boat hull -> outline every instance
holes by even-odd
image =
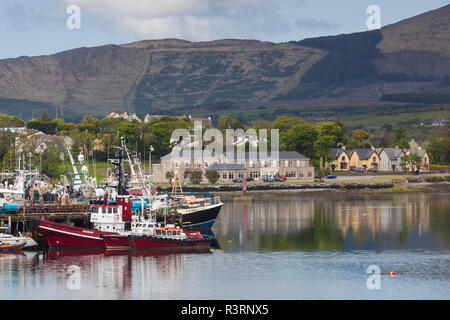
[[[182,216],[182,225],[183,229],[187,230],[206,231],[211,229],[223,205],[222,203],[218,204],[212,205],[206,207],[194,208],[188,210],[180,209],[179,212]]]
[[[79,249],[83,248],[98,249],[104,249],[105,247],[103,236],[106,234],[114,234],[93,229],[89,229],[72,226],[40,219],[32,224],[32,229],[45,236],[48,246],[52,249]]]
[[[23,249],[25,247],[25,243],[23,242],[24,243],[10,244],[1,244],[0,247],[0,251],[2,252],[13,251],[17,251]]]
[[[157,251],[161,253],[186,252],[209,252],[211,247],[211,240],[207,238],[197,239],[190,238],[184,239],[171,239],[159,237],[147,236],[123,235],[105,235],[104,238],[105,245],[107,250],[138,250]]]
[[[7,235],[0,235],[0,241],[4,243],[10,244],[25,243],[24,248],[29,248],[34,247],[39,245],[30,237],[17,236]]]

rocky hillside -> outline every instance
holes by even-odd
[[[123,109],[141,114],[150,113],[166,113],[172,110],[189,110],[193,107],[211,110],[275,101],[278,105],[298,100],[329,101],[375,101],[380,99],[405,97],[415,99],[414,93],[424,99],[431,95],[445,101],[449,96],[448,88],[450,83],[450,32],[449,27],[450,5],[385,27],[380,30],[344,35],[317,38],[281,44],[248,40],[222,40],[196,43],[173,39],[143,41],[127,44],[75,49],[47,56],[17,58],[0,60],[0,111],[18,114],[30,118],[32,109],[36,113],[49,110],[54,114],[55,107],[64,106],[65,118],[90,114],[100,117],[110,110]]]

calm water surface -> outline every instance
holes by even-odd
[[[23,254],[1,254],[0,259],[0,299],[450,299],[450,194],[396,194],[370,195],[339,193],[276,195],[270,199],[256,197],[252,203],[226,202],[213,228],[216,248],[206,254],[177,254],[156,256],[108,255],[101,252],[77,252],[71,251],[27,252]],[[372,273],[367,273],[367,268],[372,265],[380,267],[379,289],[369,290],[366,283]]]

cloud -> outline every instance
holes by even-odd
[[[57,21],[59,22],[65,19],[64,13],[65,13],[60,5],[55,6],[50,3],[40,2],[31,2],[23,0],[17,0],[13,1],[11,0],[4,4],[4,15],[11,28],[17,31],[24,31],[34,27],[39,24],[45,24]]]
[[[295,21],[294,26],[299,29],[310,31],[321,31],[326,30],[324,31],[335,29],[341,26],[337,23],[329,21],[324,19],[316,18],[304,18]]]
[[[295,27],[293,18],[306,6],[305,0],[163,0],[129,0],[125,1],[105,0],[54,0],[67,5],[76,4],[80,7],[82,12],[99,19],[118,34],[123,35],[134,35],[143,39],[178,38],[194,41],[201,41],[225,38],[255,38],[270,39],[293,31]]]

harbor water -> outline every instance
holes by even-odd
[[[288,193],[257,197],[250,202],[226,200],[210,235],[216,237],[210,254],[189,254],[151,255],[138,252],[130,254],[111,254],[100,251],[28,251],[21,253],[0,253],[0,299],[7,299],[230,299],[450,299],[450,193],[405,193],[397,194],[373,193],[317,192],[313,193]]]

